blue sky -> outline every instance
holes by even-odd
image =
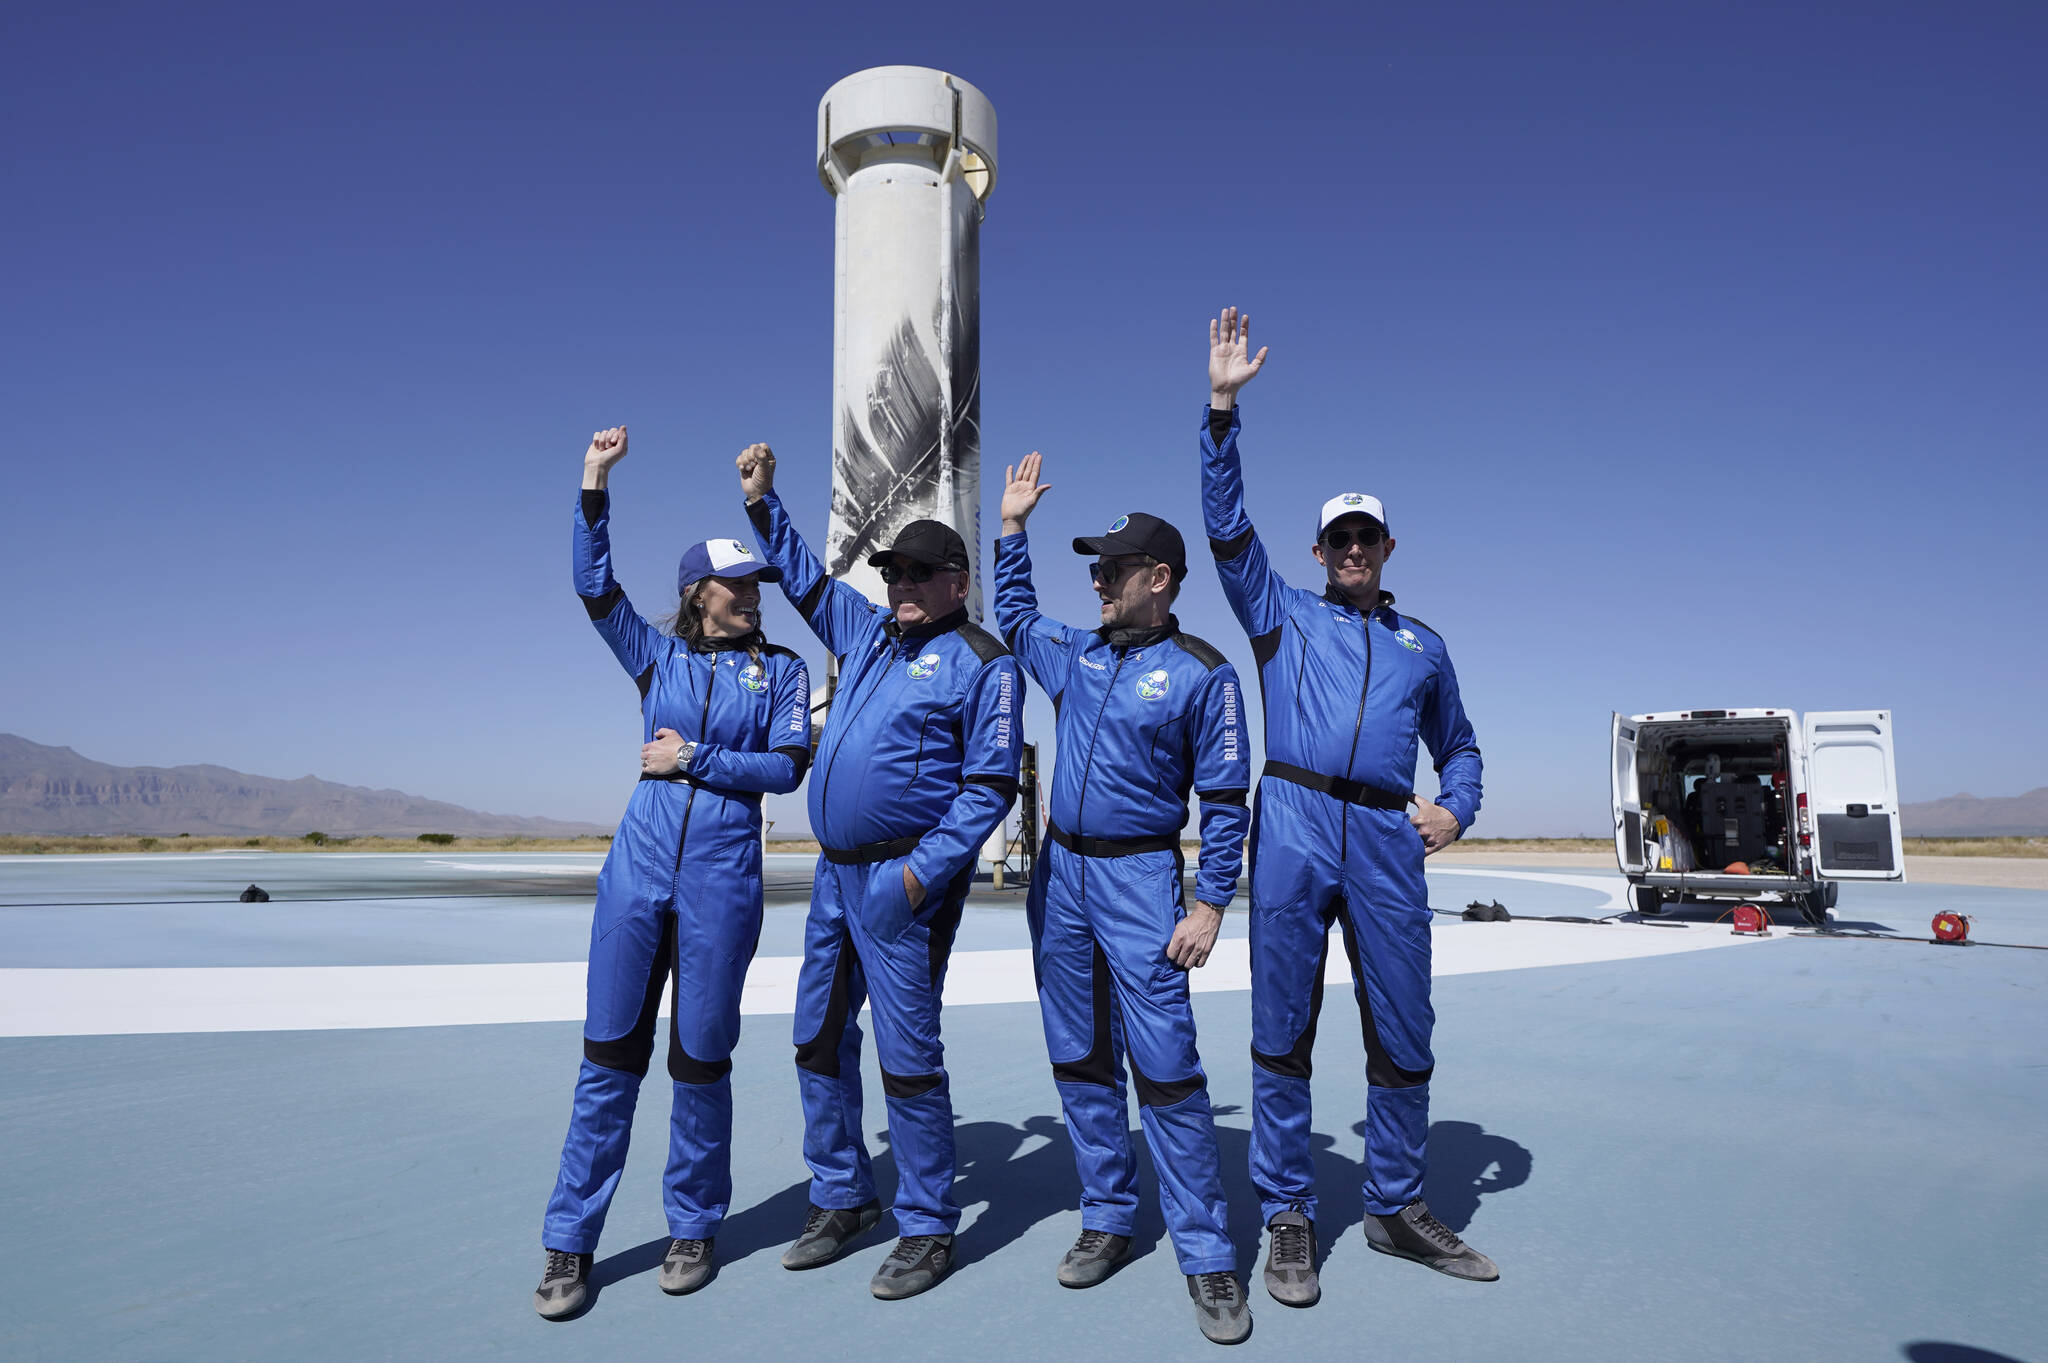
[[[1759,6],[1446,4],[1352,8],[1032,6],[862,12],[776,7],[74,7],[9,18],[0,63],[6,326],[0,329],[0,456],[7,464],[0,728],[126,765],[198,762],[402,789],[492,810],[611,821],[637,769],[635,695],[570,594],[567,533],[584,440],[595,426],[628,422],[635,452],[614,480],[620,578],[654,614],[686,542],[744,532],[730,459],[750,439],[773,442],[804,529],[822,539],[829,465],[832,203],[813,173],[815,103],[839,75],[893,61],[951,68],[987,91],[1000,114],[1000,177],[983,234],[984,476],[990,526],[1002,462],[1037,447],[1057,488],[1035,520],[1048,611],[1088,618],[1081,562],[1043,548],[1142,507],[1197,531],[1195,443],[1208,315],[1243,305],[1273,359],[1244,398],[1251,512],[1300,585],[1317,580],[1306,548],[1314,506],[1340,489],[1381,494],[1400,542],[1388,583],[1449,641],[1488,763],[1480,834],[1605,832],[1607,713],[1735,704],[1894,709],[1904,798],[2015,793],[2048,781],[2043,612],[2034,583],[2048,430],[2046,9],[2033,4]],[[1199,563],[1181,618],[1248,667],[1248,649]],[[770,633],[820,659],[792,612],[771,599]]]

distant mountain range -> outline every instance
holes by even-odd
[[[433,831],[466,836],[575,837],[613,831],[598,825],[542,818],[485,813],[400,792],[342,785],[308,776],[291,780],[251,775],[216,766],[122,767],[87,759],[68,747],[45,746],[11,734],[0,734],[0,834],[58,836],[127,835],[297,835],[316,830],[339,836],[377,835],[408,836]]]
[[[2048,836],[2048,787],[2040,787],[2019,796],[1982,798],[1963,793],[1940,800],[1901,805],[1902,829],[1907,836],[1929,837],[1950,836]]]

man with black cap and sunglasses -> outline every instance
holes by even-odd
[[[961,535],[936,520],[914,520],[869,560],[888,586],[886,610],[830,576],[794,528],[774,488],[775,456],[757,443],[737,459],[750,516],[766,560],[781,572],[781,588],[840,665],[837,688],[812,767],[808,814],[821,846],[798,985],[794,1039],[805,1125],[804,1156],[813,1173],[807,1222],[782,1264],[804,1270],[833,1261],[881,1215],[862,1131],[859,1011],[870,1000],[897,1174],[895,1213],[901,1239],[870,1282],[876,1297],[895,1300],[926,1291],[950,1270],[960,1209],[952,1194],[955,1160],[952,1105],[940,1038],[940,1001],[947,960],[980,847],[1001,824],[1017,794],[1023,689],[1009,650],[966,618],[970,563]]]
[[[1251,888],[1254,1121],[1250,1167],[1269,1232],[1265,1286],[1283,1304],[1309,1306],[1318,1299],[1309,1069],[1330,924],[1340,925],[1362,1020],[1368,1085],[1364,1190],[1366,1243],[1468,1281],[1497,1279],[1497,1267],[1430,1214],[1422,1195],[1431,1070],[1430,923],[1422,860],[1469,829],[1481,799],[1481,758],[1443,639],[1421,620],[1398,612],[1380,579],[1395,546],[1381,501],[1362,493],[1343,493],[1322,505],[1312,552],[1327,577],[1321,594],[1290,587],[1273,566],[1245,511],[1235,395],[1261,370],[1267,351],[1249,352],[1249,319],[1231,308],[1210,324],[1210,399],[1201,429],[1203,513],[1226,597],[1251,640],[1264,696],[1266,759],[1255,804]],[[1428,746],[1440,780],[1435,802],[1410,792],[1420,742]]]
[[[1211,645],[1182,632],[1170,608],[1187,574],[1183,537],[1171,524],[1142,512],[1119,517],[1102,536],[1074,539],[1073,550],[1087,556],[1101,619],[1092,630],[1062,624],[1039,614],[1025,530],[1027,518],[1050,485],[1039,482],[1042,458],[1035,451],[1007,473],[996,562],[998,620],[1005,638],[1055,702],[1058,744],[1047,838],[1027,904],[1045,1035],[1082,1186],[1082,1232],[1056,1269],[1062,1285],[1084,1289],[1105,1280],[1129,1256],[1138,1200],[1123,1068],[1128,1057],[1172,1242],[1204,1335],[1231,1344],[1248,1336],[1252,1321],[1235,1265],[1211,1106],[1197,1049],[1186,971],[1206,963],[1236,886],[1247,828],[1248,773],[1236,672]],[[1201,797],[1201,848],[1194,907],[1183,900],[1181,839],[1191,788]]]

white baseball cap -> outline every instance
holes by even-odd
[[[682,556],[678,571],[678,592],[686,594],[694,583],[708,576],[733,578],[754,577],[764,582],[775,583],[781,580],[781,571],[757,558],[747,546],[735,539],[725,538],[704,541],[690,547]]]
[[[1318,540],[1333,521],[1347,515],[1360,514],[1373,518],[1384,528],[1388,525],[1386,513],[1380,500],[1372,495],[1353,492],[1338,495],[1323,503],[1319,517],[1316,532]]]

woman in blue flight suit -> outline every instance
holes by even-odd
[[[640,688],[644,768],[600,874],[591,941],[583,1057],[557,1183],[542,1225],[547,1264],[534,1303],[542,1317],[561,1319],[584,1306],[591,1259],[625,1160],[638,1089],[650,1063],[663,986],[674,973],[668,1061],[674,1092],[664,1206],[672,1239],[661,1272],[662,1290],[678,1295],[704,1285],[712,1270],[712,1241],[730,1203],[731,1053],[739,1035],[741,991],[762,923],[761,794],[796,789],[810,757],[809,681],[800,656],[766,643],[759,630],[759,583],[781,575],[736,540],[714,540],[692,546],[681,559],[674,637],[664,634],[637,614],[610,572],[607,473],[626,453],[626,430],[597,432],[588,450],[574,534],[574,584],[594,625]]]

